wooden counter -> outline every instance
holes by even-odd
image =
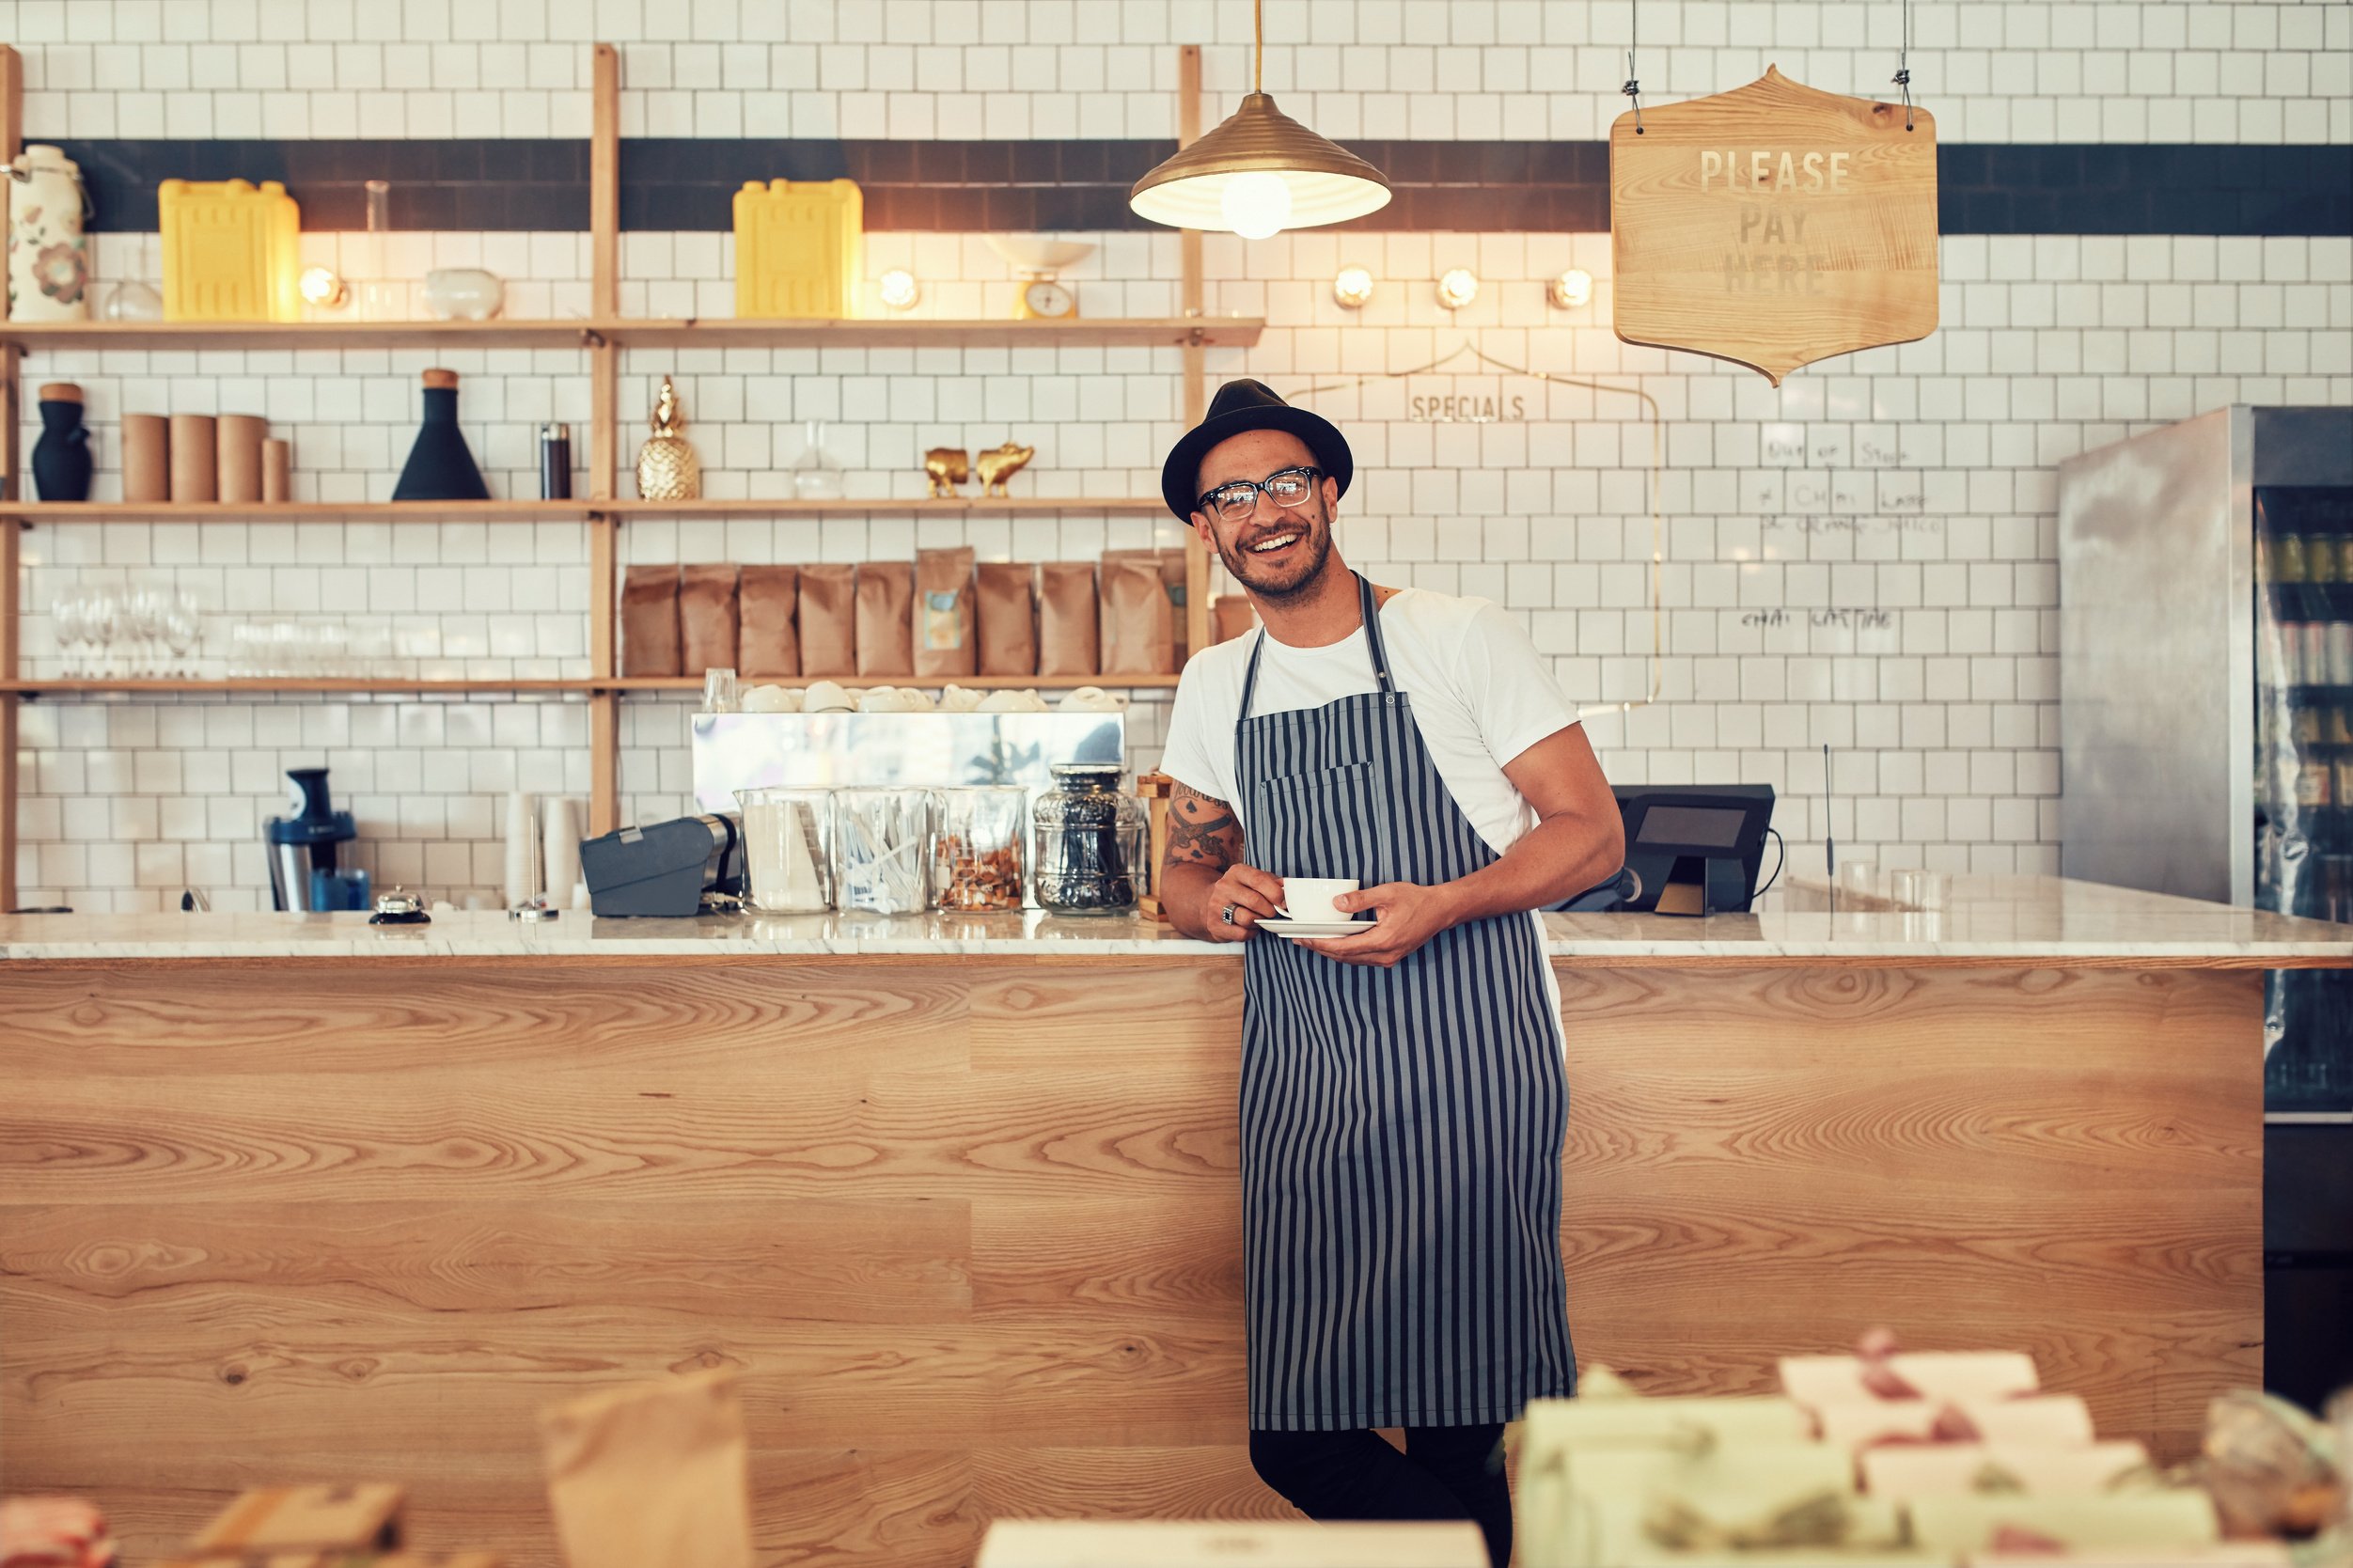
[[[520,1565],[554,1563],[533,1415],[560,1396],[690,1367],[738,1368],[753,1436],[758,1530],[766,1561],[940,1565],[966,1561],[985,1519],[1005,1513],[1282,1515],[1245,1460],[1235,1115],[1241,973],[1234,952],[1100,925],[1058,943],[1017,922],[958,951],[714,951],[711,933],[632,925],[608,952],[463,953],[469,923],[442,921],[439,950],[366,949],[364,926],[170,917],[171,929],[0,920],[0,1470],[11,1489],[91,1493],[139,1553],[171,1544],[246,1484],[359,1477],[407,1482],[419,1543],[497,1546]],[[2014,933],[2014,955],[1833,962],[1717,949],[1771,944],[1754,920],[1687,923],[1692,957],[1558,955],[1573,1089],[1564,1234],[1577,1349],[1655,1392],[1765,1390],[1778,1354],[1835,1349],[1881,1322],[1917,1347],[2027,1347],[2052,1387],[2085,1394],[2103,1432],[2185,1452],[2213,1393],[2261,1378],[2259,973],[2253,963],[2353,963],[2347,929],[2282,921],[2173,956],[2066,955]],[[1556,948],[1606,946],[1590,922],[1556,926]],[[559,940],[592,949],[608,921]]]

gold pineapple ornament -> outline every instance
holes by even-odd
[[[700,497],[699,460],[690,443],[681,434],[684,422],[676,390],[667,374],[660,382],[651,423],[653,433],[641,447],[635,466],[639,495],[646,500],[689,500]]]

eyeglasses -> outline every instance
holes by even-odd
[[[1195,509],[1231,523],[1244,521],[1255,511],[1258,496],[1262,493],[1284,509],[1295,509],[1303,504],[1325,476],[1323,471],[1310,465],[1280,470],[1261,481],[1243,479],[1231,480],[1200,496]]]

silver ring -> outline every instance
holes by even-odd
[[[1220,916],[1223,923],[1231,926],[1235,924],[1234,915],[1237,905],[1230,902],[1224,906]]]

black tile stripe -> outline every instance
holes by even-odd
[[[732,227],[731,196],[746,180],[854,179],[861,184],[870,230],[1151,229],[1126,207],[1129,184],[1175,148],[1155,140],[929,141],[635,138],[622,142],[620,223],[629,230],[725,230]],[[1940,228],[1945,234],[2173,234],[2336,236],[2353,234],[2353,147],[1947,144],[1939,148]],[[61,144],[82,166],[101,230],[147,231],[157,227],[155,187],[164,178],[282,180],[300,203],[306,229],[364,227],[364,181],[376,177],[391,182],[391,225],[399,229],[582,230],[588,225],[588,143],[575,139],[262,141],[71,140]],[[1382,212],[1345,227],[1361,230],[1605,231],[1609,226],[1606,143],[1359,141],[1351,145],[1390,178],[1396,196]]]

